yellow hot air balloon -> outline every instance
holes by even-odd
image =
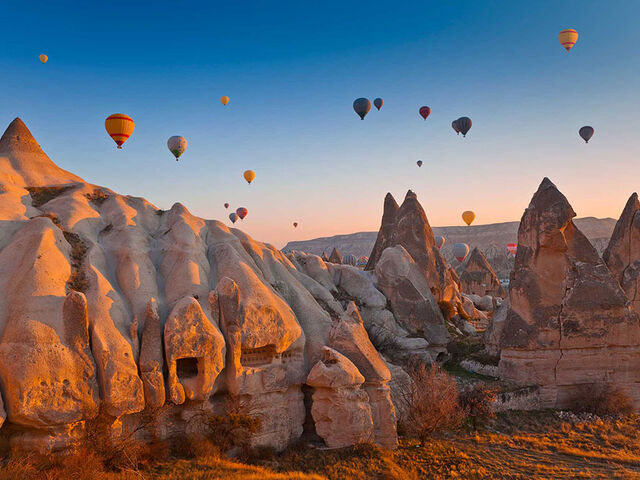
[[[117,145],[118,150],[122,148],[122,144],[130,137],[134,130],[135,124],[131,117],[127,115],[118,113],[109,116],[105,121],[105,129]]]
[[[243,175],[245,179],[249,184],[254,180],[256,175],[254,171],[252,170],[246,170]]]
[[[229,97],[227,96],[222,96],[220,100],[222,104],[226,106],[227,105],[229,101]]]
[[[48,60],[48,56],[44,54],[40,54],[42,55],[39,55],[39,59],[44,65]]]
[[[462,214],[462,218],[467,225],[471,225],[475,218],[475,213],[472,211],[464,211]]]
[[[560,32],[558,36],[559,41],[567,51],[567,52],[574,46],[578,39],[578,32],[573,29],[565,29]]]

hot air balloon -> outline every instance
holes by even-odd
[[[134,130],[135,124],[131,117],[124,114],[117,113],[109,116],[105,121],[105,129],[117,145],[118,150],[122,148],[122,144],[130,137]]]
[[[423,163],[423,161],[421,160],[419,160],[415,163],[417,163],[418,167],[421,167]]]
[[[364,118],[371,109],[371,102],[366,98],[357,98],[353,103],[353,108],[356,113],[360,116],[361,120],[364,120]]]
[[[298,222],[293,222],[294,229],[295,228],[297,228],[298,224]]]
[[[226,209],[228,209],[230,205],[229,203],[224,203],[225,210]]]
[[[467,225],[469,226],[474,221],[475,217],[475,213],[472,211],[464,211],[462,214],[462,218]]]
[[[430,115],[431,111],[430,107],[426,106],[422,106],[421,108],[420,106],[419,113],[420,115],[425,121],[429,115]]]
[[[515,256],[517,251],[517,244],[515,243],[509,243],[508,245],[507,243],[507,248],[511,255]]]
[[[357,262],[357,258],[352,254],[346,254],[342,259],[342,264],[356,266]]]
[[[585,140],[587,144],[595,132],[594,131],[593,127],[589,126],[584,126],[580,128],[579,133],[580,137]]]
[[[461,117],[456,120],[456,124],[459,130],[463,135],[463,137],[465,137],[467,132],[468,132],[472,125],[472,120],[468,117]]]
[[[457,120],[454,120],[452,123],[452,127],[456,133],[457,134],[459,135],[460,131],[459,126],[458,128]]]
[[[248,210],[247,209],[243,207],[239,207],[236,211],[238,217],[242,220],[247,216],[248,212]]]
[[[379,111],[383,105],[384,102],[382,98],[376,98],[373,103],[374,105],[377,109]]]
[[[558,36],[559,41],[563,46],[567,52],[574,46],[577,41],[578,37],[578,32],[573,29],[565,29],[560,32]]]
[[[437,248],[440,249],[442,248],[446,241],[446,238],[443,236],[435,236],[435,240]]]
[[[233,212],[229,214],[229,219],[230,219],[234,225],[238,218],[238,215],[234,212]]]
[[[180,136],[173,136],[168,139],[167,144],[168,148],[175,157],[178,162],[179,157],[183,154],[187,147],[187,141],[184,137]]]
[[[39,59],[43,65],[44,64],[48,61],[48,56],[44,54],[40,54],[42,55],[39,55]]]
[[[256,175],[254,171],[250,170],[246,170],[243,174],[244,178],[250,185],[253,180],[254,180]]]
[[[463,262],[467,256],[469,251],[469,247],[467,244],[463,243],[456,243],[453,247],[452,251],[455,257],[459,262]]]
[[[229,97],[227,96],[222,96],[220,100],[223,105],[225,106],[227,105],[229,101]]]
[[[366,256],[360,256],[357,262],[357,266],[360,267],[365,267],[368,262],[369,258]]]

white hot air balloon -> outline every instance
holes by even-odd
[[[175,157],[177,162],[179,158],[183,153],[186,149],[188,144],[186,139],[181,136],[173,136],[168,139],[167,144],[168,148]]]

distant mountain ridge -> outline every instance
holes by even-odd
[[[446,258],[452,258],[451,249],[454,244],[459,242],[466,243],[472,248],[477,247],[481,250],[490,258],[507,253],[506,244],[517,242],[518,221],[481,225],[433,227],[434,234],[443,236],[447,239],[442,251]],[[358,256],[367,256],[371,253],[377,234],[373,232],[360,232],[312,239],[308,240],[288,242],[282,250],[286,252],[294,250],[320,255],[325,251],[328,255],[334,247],[338,249],[342,255],[351,254]],[[601,253],[605,249],[617,221],[612,218],[583,217],[573,221]]]

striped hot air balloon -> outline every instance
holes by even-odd
[[[356,266],[357,262],[357,258],[352,254],[346,254],[342,259],[342,264]]]
[[[366,256],[360,256],[357,262],[357,266],[360,267],[365,267],[368,262],[369,258]]]
[[[135,128],[135,124],[131,117],[127,115],[119,113],[115,113],[106,118],[105,125],[106,130],[117,145],[118,150],[122,148],[122,144],[131,136]]]
[[[563,46],[567,52],[574,46],[578,39],[578,32],[573,29],[565,29],[560,32],[558,36],[559,41]]]

